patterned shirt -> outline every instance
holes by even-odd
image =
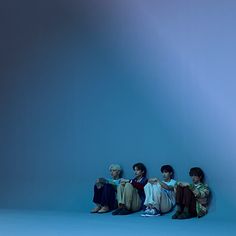
[[[204,216],[207,212],[208,203],[210,192],[208,185],[201,183],[197,184],[190,184],[189,188],[190,188],[196,198],[196,209],[198,217]]]

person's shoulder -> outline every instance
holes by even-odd
[[[178,182],[174,179],[171,179],[170,183],[174,185]]]
[[[113,180],[113,183],[118,186],[120,184],[121,180],[122,179],[115,179],[117,180]]]
[[[202,186],[205,188],[209,189],[209,188],[208,184],[204,183],[202,183]]]
[[[145,183],[149,182],[148,181],[148,178],[144,176],[144,178],[143,176],[140,182]]]

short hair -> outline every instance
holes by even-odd
[[[118,164],[111,164],[109,167],[109,171],[114,170],[118,170],[119,172],[119,178],[121,178],[123,174],[123,171],[120,165]]]
[[[133,165],[133,169],[134,171],[136,166],[138,168],[136,169],[143,171],[143,173],[144,171],[143,176],[146,177],[147,170],[144,164],[142,163],[137,163]]]
[[[160,170],[161,170],[162,174],[163,172],[167,172],[172,173],[172,177],[174,174],[174,168],[173,170],[172,166],[168,165],[163,165]]]
[[[192,176],[190,177],[194,176],[198,176],[201,180],[202,182],[204,178],[204,173],[201,168],[197,167],[192,167],[194,168],[191,168],[189,172],[189,176]]]
[[[113,170],[117,170],[121,172],[122,170],[121,166],[118,164],[112,164],[109,166],[109,170],[110,172],[113,168]]]

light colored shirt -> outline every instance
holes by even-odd
[[[107,180],[109,184],[114,184],[112,185],[118,186],[120,184],[121,178],[117,179],[107,178],[105,179]]]
[[[175,192],[171,190],[163,189],[163,191],[165,191],[170,199],[173,205],[175,205],[176,202],[175,197]],[[162,182],[169,186],[170,186],[174,187],[176,184],[177,183],[176,180],[172,179],[168,182],[164,181],[162,181]]]

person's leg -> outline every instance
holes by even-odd
[[[131,207],[131,211],[135,212],[140,210],[141,206],[141,201],[140,197],[138,193],[138,190],[135,188],[133,188],[132,198]]]
[[[171,211],[173,207],[173,205],[171,200],[167,192],[163,190],[162,189],[161,194],[160,209],[158,209],[162,212],[160,213],[166,213]]]
[[[150,207],[149,206],[154,204],[153,197],[153,185],[151,183],[147,183],[144,188],[145,195],[145,199],[144,204],[146,207]]]
[[[125,207],[129,210],[131,210],[131,206],[133,198],[133,194],[134,188],[132,185],[133,184],[127,183],[126,184],[124,188],[124,203]]]
[[[148,183],[144,186],[145,198],[144,205],[146,208],[142,214],[141,215],[141,216],[145,216],[150,213],[150,209],[151,210],[154,203],[153,196],[153,184],[149,183]]]
[[[185,219],[195,217],[197,215],[196,210],[196,200],[194,195],[192,191],[187,187],[184,188],[183,201],[184,209],[180,216],[179,215],[178,219]]]
[[[105,184],[103,188],[102,196],[101,198],[101,202],[102,208],[97,212],[99,213],[103,213],[107,212],[111,210],[114,210],[116,205],[116,192],[114,187],[110,184]]]
[[[114,212],[113,210],[112,215],[118,215],[123,208],[125,207],[124,202],[124,192],[125,186],[121,184],[117,187],[117,192],[116,196],[118,205],[118,207]]]
[[[143,216],[157,216],[161,215],[160,207],[161,203],[161,195],[162,189],[160,185],[161,184],[153,184],[152,187],[152,201],[149,202],[149,209],[146,210],[144,214],[141,215]]]
[[[140,200],[136,189],[130,183],[126,183],[126,184],[124,188],[124,204],[125,206],[119,214],[122,215],[126,215],[131,213],[140,209],[141,204],[141,200]]]
[[[176,189],[176,205],[177,209],[175,214],[172,217],[172,219],[177,219],[179,215],[183,212],[183,208],[184,208],[183,204],[184,188],[186,188],[178,185]]]
[[[121,184],[117,187],[117,197],[116,195],[117,198],[118,206],[122,204],[124,204],[124,190],[125,186]]]
[[[91,210],[91,213],[94,213],[98,212],[101,208],[101,202],[103,191],[103,187],[99,188],[95,185],[94,186],[94,192],[93,201],[96,205],[96,207]]]
[[[154,184],[153,187],[153,205],[152,203],[153,208],[154,208],[158,211],[160,211],[160,207],[161,197],[162,188],[161,188],[160,184]]]

